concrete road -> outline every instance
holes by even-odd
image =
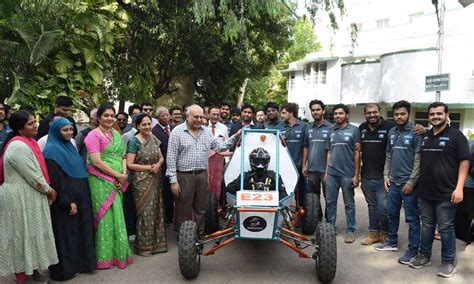
[[[181,283],[185,282],[202,283],[311,283],[318,282],[315,272],[314,261],[300,258],[291,250],[277,242],[251,241],[238,241],[216,252],[215,256],[201,257],[201,273],[195,280],[187,281],[180,275],[177,259],[176,234],[172,231],[168,231],[169,252],[149,257],[134,256],[134,263],[124,270],[114,269],[97,271],[93,274],[82,274],[67,283]],[[343,240],[345,223],[342,197],[339,201],[338,216],[338,234],[337,238],[338,254],[337,272],[333,283],[474,283],[474,246],[466,246],[463,242],[457,241],[458,265],[456,274],[448,280],[436,276],[437,269],[440,265],[440,241],[434,241],[432,266],[417,270],[397,263],[397,258],[403,254],[407,246],[407,227],[402,216],[399,234],[400,238],[399,242],[400,252],[376,252],[372,246],[363,246],[359,243],[366,233],[368,221],[366,203],[360,189],[356,189],[356,203],[358,227],[356,243],[346,245]],[[14,283],[13,276],[0,278],[0,283]]]

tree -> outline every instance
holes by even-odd
[[[12,0],[0,2],[0,9],[0,81],[3,99],[7,98],[8,103],[17,105],[30,104],[34,106],[38,112],[44,114],[49,113],[52,103],[58,95],[66,95],[74,98],[77,104],[84,106],[96,104],[103,99],[99,88],[103,83],[104,73],[107,73],[113,53],[114,44],[122,38],[123,29],[127,27],[128,17],[124,10],[120,8],[117,2],[111,1],[90,1],[86,2],[53,0]]]
[[[137,1],[125,7],[132,19],[128,29],[128,39],[126,45],[116,49],[118,53],[112,71],[110,92],[117,92],[120,98],[131,100],[155,99],[167,94],[174,94],[177,89],[176,78],[183,77],[191,79],[194,84],[196,102],[213,104],[223,100],[234,100],[240,86],[246,78],[267,72],[268,68],[277,60],[277,52],[288,44],[288,36],[292,21],[287,10],[282,9],[280,1],[185,1],[164,1]]]
[[[314,52],[320,49],[321,47],[313,30],[313,24],[305,17],[303,17],[295,22],[293,28],[293,34],[291,35],[289,48],[285,50],[280,50],[280,59],[270,70],[268,74],[250,80],[248,84],[246,100],[259,107],[263,107],[267,101],[274,101],[281,104],[287,101],[287,92],[286,87],[287,77],[281,74],[281,70],[287,67],[289,63],[295,61],[303,59],[307,53]]]

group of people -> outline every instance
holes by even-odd
[[[322,101],[312,100],[309,105],[314,122],[308,123],[298,119],[299,106],[294,103],[278,104],[270,101],[260,113],[250,103],[233,110],[229,104],[201,108],[197,105],[167,108],[161,105],[155,111],[152,104],[147,102],[129,107],[128,112],[117,112],[112,104],[106,102],[90,112],[91,126],[79,131],[71,114],[73,103],[69,97],[57,97],[53,112],[38,124],[30,108],[24,107],[7,117],[4,105],[0,104],[0,145],[2,151],[0,177],[0,275],[15,274],[18,283],[42,277],[38,270],[49,269],[50,279],[61,281],[71,279],[77,274],[116,266],[122,269],[133,262],[129,241],[134,239],[134,252],[144,257],[167,251],[166,228],[179,229],[184,221],[192,219],[197,222],[200,236],[204,236],[204,218],[209,192],[222,200],[224,169],[230,158],[243,128],[264,129],[279,129],[291,157],[300,174],[295,197],[297,205],[302,204],[306,193],[323,194],[326,206],[319,210],[329,224],[336,226],[338,192],[342,190],[346,219],[345,243],[354,243],[356,226],[354,191],[360,184],[369,208],[369,232],[362,245],[376,244],[375,250],[398,250],[398,227],[402,205],[409,228],[409,244],[407,252],[399,259],[400,263],[420,268],[431,263],[431,249],[436,228],[440,231],[442,246],[442,265],[438,275],[449,278],[455,271],[455,235],[470,243],[474,186],[472,166],[474,162],[467,140],[462,133],[448,125],[449,110],[446,104],[434,103],[428,108],[431,130],[409,122],[411,107],[405,100],[393,104],[393,121],[382,119],[380,105],[368,103],[363,110],[367,120],[358,127],[349,122],[349,108],[341,103],[332,108],[334,124],[324,119],[326,106]],[[263,151],[254,154],[265,156]]]

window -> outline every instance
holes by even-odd
[[[290,72],[290,74],[288,82],[288,89],[290,90],[294,90],[295,84],[295,72]]]
[[[307,64],[304,69],[303,72],[303,79],[308,85],[311,81],[311,72],[312,66],[311,64]]]
[[[326,84],[327,64],[326,62],[322,62],[320,63],[312,63],[311,66],[311,81],[312,85],[322,84]]]
[[[326,107],[326,111],[323,117],[325,117],[323,118],[331,123],[334,123],[334,117],[333,112],[328,111]]]
[[[394,122],[393,117],[393,111],[388,111],[387,114],[386,120],[393,122]]]
[[[380,19],[376,21],[377,28],[385,28],[389,26],[389,19],[387,18],[383,19]]]
[[[415,124],[420,124],[426,127],[430,126],[429,125],[429,113],[426,111],[417,111],[415,114]],[[454,128],[458,129],[460,128],[461,120],[461,113],[457,112],[450,112],[449,116],[450,118],[450,126]]]

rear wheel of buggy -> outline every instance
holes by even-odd
[[[210,192],[208,192],[207,203],[205,215],[205,232],[206,234],[210,234],[215,232],[219,230],[219,226],[218,205],[218,201],[214,193]]]
[[[303,207],[305,212],[302,218],[302,230],[303,234],[309,235],[313,235],[319,222],[320,222],[321,218],[319,211],[320,209],[320,200],[318,195],[314,193],[308,193],[305,195]]]
[[[328,282],[332,281],[335,276],[336,272],[337,262],[337,253],[336,234],[334,228],[331,224],[327,223],[320,223],[316,231],[316,243],[318,247],[316,253],[315,251],[316,272],[318,279],[323,282]]]
[[[193,221],[186,221],[182,223],[179,233],[178,248],[178,258],[180,270],[181,273],[185,278],[190,279],[195,278],[199,274],[200,270],[200,253],[198,248],[196,244],[198,241],[198,230],[197,223]]]

